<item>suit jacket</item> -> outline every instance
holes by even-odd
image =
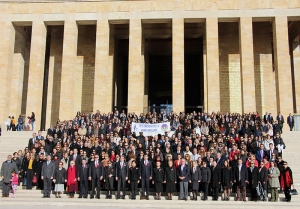
[[[131,167],[129,170],[129,174],[128,172],[129,176],[128,177],[130,181],[138,181],[140,176],[140,169],[136,166],[137,167]]]
[[[77,166],[77,170],[78,174],[77,174],[80,179],[80,181],[84,180],[87,181],[89,176],[89,166],[87,163],[83,168],[83,165],[81,165]]]
[[[47,161],[45,161],[43,165],[42,170],[41,176],[43,176],[45,178],[50,178],[54,176],[54,172],[56,167],[56,164],[52,161],[50,161],[49,165],[47,165]]]
[[[240,175],[241,179],[240,177],[241,186],[247,186],[246,180],[247,182],[248,180],[248,171],[245,165],[242,165]],[[234,180],[237,182],[239,182],[239,166],[237,166],[234,172]]]
[[[144,161],[145,160],[141,161],[140,166],[140,171],[142,180],[143,179],[150,179],[148,178],[152,177],[153,173],[152,162],[148,160],[148,162],[146,165]]]
[[[125,179],[127,176],[128,178],[128,171],[129,169],[128,164],[127,162],[123,162],[123,166],[121,168],[121,162],[117,162],[116,165],[116,177]]]
[[[251,188],[256,188],[258,186],[259,176],[259,169],[256,167],[253,168],[252,173],[251,170],[251,166],[250,168],[249,166],[248,171],[249,184]]]
[[[259,180],[265,191],[267,188],[267,181],[268,171],[264,166],[259,172]]]
[[[193,171],[193,167],[191,167],[190,172],[190,180],[192,181],[196,181],[200,180],[201,182],[202,175],[201,177],[201,172],[200,167],[197,166],[195,172]]]
[[[176,182],[177,180],[177,172],[176,168],[173,167],[169,168],[171,167],[166,167],[165,170],[164,177],[164,181],[169,182]]]
[[[221,177],[221,170],[220,168],[216,166],[217,167],[213,168],[211,173],[212,175],[212,187],[217,188],[219,188],[221,185],[222,180]],[[219,183],[220,181],[220,185]]]
[[[56,132],[54,128],[52,129],[49,128],[47,131],[47,135],[51,135],[50,136],[54,137],[54,135]]]
[[[93,180],[94,179],[98,178],[103,177],[104,173],[103,163],[100,161],[98,161],[98,165],[97,168],[94,160],[89,166],[89,178],[90,176]]]
[[[273,149],[272,153],[275,154],[276,160],[278,157],[278,151],[274,149]],[[270,161],[271,158],[270,153],[271,155],[271,150],[268,150],[267,153],[267,155]]]
[[[14,171],[17,173],[18,173],[18,169],[15,162],[6,163],[8,162],[6,161],[2,163],[1,172],[1,176],[5,177],[3,179],[4,184],[5,183],[10,183],[10,179],[12,178],[11,172]]]
[[[28,146],[29,150],[33,149],[34,143],[34,142],[36,139],[36,137],[33,141],[33,138],[30,138],[28,142]]]
[[[153,170],[153,180],[156,182],[162,182],[164,178],[164,168],[160,167],[159,170],[156,166]]]
[[[284,122],[284,118],[281,114],[281,118],[280,119],[279,114],[276,118],[278,122],[279,125],[282,125]]]
[[[77,166],[78,168],[81,164],[81,158],[79,154],[77,154],[75,161],[76,168]],[[74,154],[70,156],[69,159],[69,165],[70,163],[74,158]]]
[[[256,158],[258,161],[262,161],[263,159],[261,157],[261,150],[258,150],[256,153]],[[263,157],[267,156],[267,153],[264,149],[263,152]]]
[[[190,177],[190,167],[187,163],[186,166],[185,164],[182,171],[181,168],[183,166],[179,166],[177,169],[177,173],[178,177],[185,177],[183,180],[179,179],[179,181],[186,182],[188,182]]]
[[[292,116],[288,116],[287,118],[287,122],[289,126],[295,125],[294,124],[294,117]],[[292,117],[292,121],[291,119]]]

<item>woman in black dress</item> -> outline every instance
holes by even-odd
[[[155,200],[161,200],[161,193],[163,190],[163,185],[162,185],[164,178],[164,170],[161,166],[161,162],[159,161],[156,162],[156,166],[153,170],[153,179],[152,184],[154,184],[156,195]]]
[[[224,161],[224,164],[222,170],[222,184],[223,188],[224,196],[223,200],[225,201],[229,201],[230,193],[232,187],[233,181],[233,176],[234,178],[233,171],[233,170],[229,165],[228,161]]]
[[[104,169],[104,175],[105,189],[107,190],[107,194],[106,199],[112,199],[112,192],[114,184],[115,170],[115,166],[111,164],[113,163],[110,160],[109,162],[108,160],[107,165]]]
[[[203,201],[206,201],[207,200],[208,192],[208,186],[211,180],[211,171],[209,167],[207,167],[207,163],[204,161],[202,161],[203,166],[201,170],[202,180],[201,179],[204,192],[204,196]]]
[[[218,193],[220,188],[221,182],[221,170],[218,166],[217,168],[217,163],[215,160],[213,163],[212,173],[211,171],[212,175],[212,179],[211,177],[212,182],[213,194],[213,201],[218,201]]]
[[[164,178],[164,183],[166,183],[166,191],[168,194],[167,200],[172,200],[172,193],[176,191],[177,175],[176,169],[174,168],[173,163],[174,162],[170,161],[169,160],[168,165],[165,169]]]
[[[191,169],[191,176],[190,174],[191,180],[189,181],[191,184],[193,195],[194,196],[190,199],[193,200],[197,201],[198,192],[199,188],[199,184],[201,180],[201,171],[199,166],[198,165],[197,161],[193,161]]]

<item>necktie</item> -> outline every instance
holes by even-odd
[[[121,162],[121,169],[123,166],[123,162]]]
[[[47,167],[49,165],[49,161],[47,161]]]
[[[274,151],[270,150],[270,159],[272,159],[272,152]]]
[[[98,161],[96,161],[95,163],[96,169],[98,166]]]
[[[241,165],[239,165],[239,181],[241,181]]]
[[[82,165],[82,166],[83,171],[85,166],[83,165]]]
[[[196,168],[194,166],[193,170],[193,173],[195,173]]]

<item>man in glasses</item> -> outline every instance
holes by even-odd
[[[255,165],[254,161],[251,161],[250,163],[250,167],[248,169],[249,185],[251,193],[251,200],[256,202],[257,200],[257,194],[256,187],[258,186],[259,176],[259,170]]]
[[[93,199],[95,194],[95,187],[96,189],[96,198],[99,199],[100,199],[101,182],[100,182],[103,178],[104,170],[102,162],[99,159],[99,155],[95,155],[95,161],[93,162],[91,162],[89,169],[89,180],[92,181],[92,188],[90,196],[91,199]]]

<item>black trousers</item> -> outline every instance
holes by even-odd
[[[286,185],[284,190],[285,198],[287,201],[291,201],[291,197],[290,192],[291,187],[286,187]]]
[[[86,179],[80,178],[80,196],[87,196],[88,190],[88,179]]]
[[[52,181],[50,178],[44,178],[43,182],[44,180],[44,196],[50,196],[51,191]]]
[[[251,199],[252,201],[255,200],[253,201],[257,200],[257,193],[256,188],[252,188],[251,186]]]
[[[146,188],[146,197],[150,196],[149,195],[149,188],[150,182],[148,178],[146,179],[142,178],[142,196],[145,196],[145,186]]]
[[[7,195],[9,195],[9,193],[11,189],[10,183],[7,183],[3,182],[2,193],[2,194]]]
[[[136,198],[137,190],[138,181],[134,180],[132,181],[130,181],[131,190],[132,198]]]
[[[213,187],[213,200],[218,200],[219,190],[221,188],[217,187]]]
[[[101,183],[99,178],[92,178],[92,186],[91,193],[91,197],[94,197],[95,193],[95,187],[96,189],[96,196],[99,197],[100,197]]]
[[[203,185],[204,196],[204,200],[207,200],[208,193],[208,189],[209,183],[205,182],[204,181],[202,185]]]
[[[118,178],[118,187],[117,196],[120,197],[120,196],[121,186],[122,188],[122,195],[125,196],[126,194],[126,182],[125,178]]]
[[[32,189],[32,181],[34,173],[32,169],[28,169],[26,174],[27,180],[26,190],[27,189]]]

